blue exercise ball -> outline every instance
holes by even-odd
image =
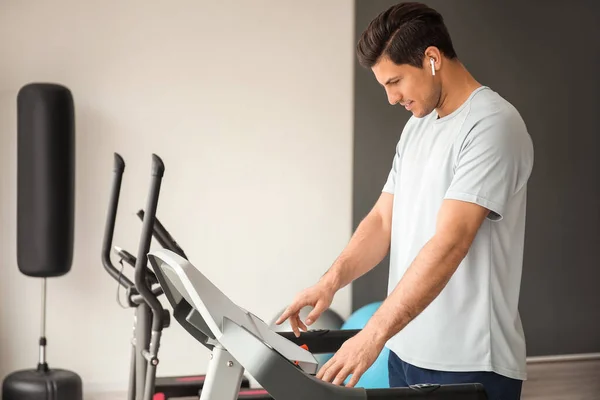
[[[363,374],[356,385],[356,387],[369,388],[389,388],[388,367],[389,348],[385,347],[370,368]],[[383,302],[375,302],[364,306],[355,311],[344,323],[341,329],[349,330],[352,329],[363,329],[371,317]],[[345,385],[349,382],[350,378],[346,378]]]

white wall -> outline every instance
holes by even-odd
[[[112,172],[113,152],[119,152],[127,163],[114,242],[135,253],[141,225],[134,213],[146,203],[151,152],[157,152],[167,164],[158,214],[189,255],[233,300],[268,321],[302,288],[315,282],[339,253],[351,235],[351,185],[353,29],[353,2],[349,0],[301,1],[264,0],[249,2],[234,0],[143,1],[139,0],[53,1],[3,0],[0,15],[0,217],[2,277],[0,281],[0,375],[15,369],[35,367],[39,339],[40,281],[19,274],[16,261],[16,95],[20,87],[35,80],[63,83],[72,90],[77,105],[76,236],[73,269],[67,276],[49,282],[48,327],[50,365],[78,371],[88,390],[126,388],[132,312],[116,304],[117,284],[101,269],[100,252]],[[175,323],[163,336],[159,374],[204,373],[208,355]],[[350,310],[350,294],[347,288],[337,296],[333,307],[346,318]]]

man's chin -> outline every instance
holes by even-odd
[[[410,111],[415,118],[423,118],[429,115],[430,113],[425,110],[421,109],[414,109]]]

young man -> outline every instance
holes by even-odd
[[[441,14],[420,3],[402,3],[388,9],[373,20],[360,38],[357,48],[360,63],[371,70],[384,89],[391,104],[398,104],[413,114],[401,134],[388,177],[378,201],[359,226],[345,249],[317,284],[299,293],[276,323],[289,319],[295,332],[307,329],[331,303],[336,292],[377,265],[390,250],[389,295],[359,334],[347,341],[317,374],[318,378],[340,385],[351,375],[348,386],[354,386],[386,345],[390,349],[389,380],[391,386],[404,386],[422,383],[482,382],[490,399],[520,399],[522,382],[526,377],[525,340],[518,309],[524,240],[527,184],[533,165],[533,145],[524,123],[517,110],[497,93],[476,81],[458,59]],[[305,322],[299,319],[299,310],[306,306],[314,307]]]

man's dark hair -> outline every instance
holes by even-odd
[[[444,56],[452,59],[457,57],[448,31],[441,14],[424,4],[416,2],[405,2],[393,6],[379,14],[368,26],[361,36],[357,46],[357,53],[359,62],[363,67],[370,68],[378,62],[382,56],[386,56],[396,64],[408,64],[421,69],[425,50],[430,46],[436,46]]]

